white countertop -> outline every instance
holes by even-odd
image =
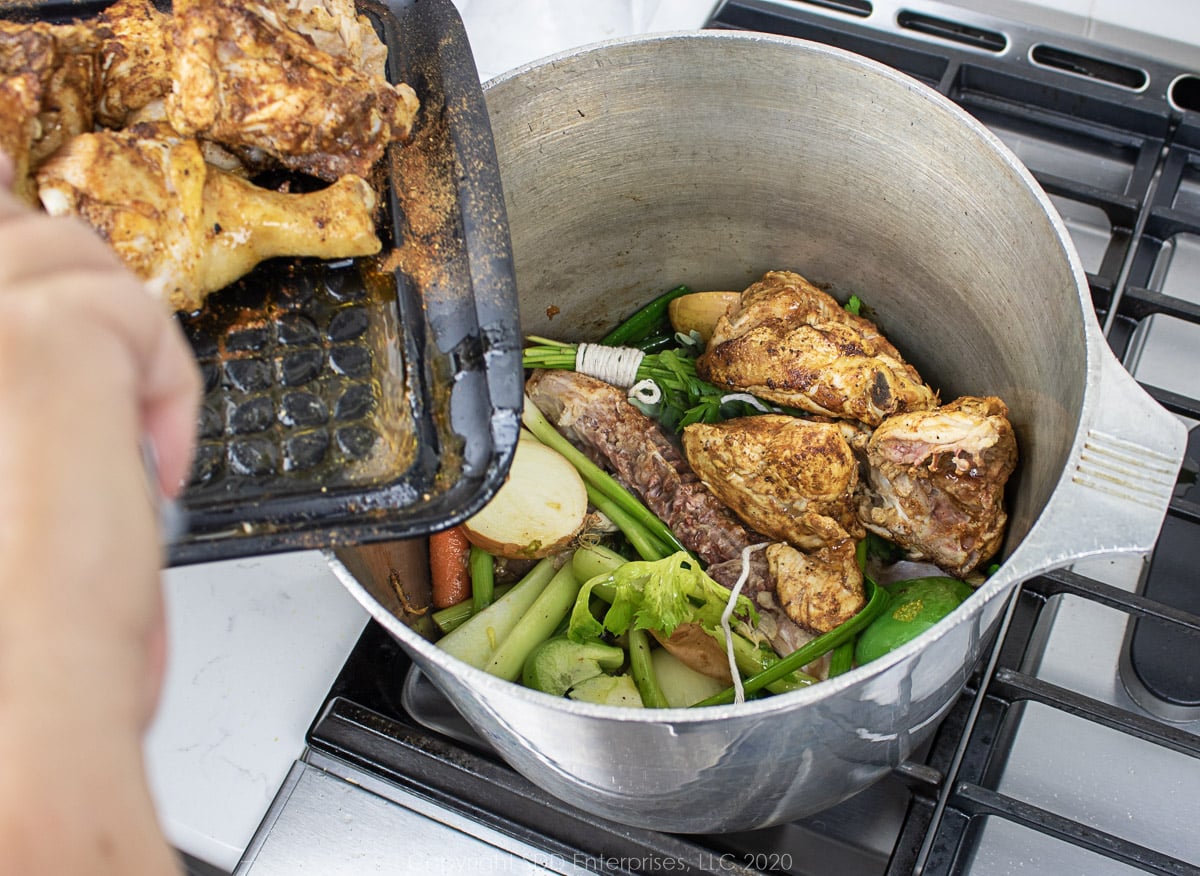
[[[304,748],[304,734],[366,622],[367,614],[333,576],[320,553],[303,552],[173,569],[165,575],[169,643],[168,668],[160,708],[146,741],[148,771],[164,831],[178,849],[231,873],[290,768]]]
[[[368,617],[334,578],[318,552],[303,552],[241,561],[185,567],[167,572],[166,590],[171,647],[165,689],[159,713],[145,743],[148,771],[164,830],[178,849],[224,870],[232,872],[293,762],[303,753],[305,732]],[[485,81],[509,69],[573,46],[635,33],[693,29],[703,23],[715,2],[706,0],[457,0],[481,76]],[[1200,8],[1196,0],[961,0],[956,4],[1131,48],[1147,47],[1164,58],[1200,70]]]

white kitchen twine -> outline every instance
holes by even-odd
[[[764,413],[769,412],[777,412],[779,409],[767,405],[751,394],[747,393],[732,393],[722,396],[720,400],[721,404],[736,401],[745,403]]]
[[[637,401],[647,405],[656,405],[662,400],[662,391],[658,384],[649,378],[645,378],[632,385],[628,391],[627,398],[631,401]]]
[[[600,344],[580,343],[577,348],[575,363],[576,371],[596,378],[612,385],[627,389],[637,383],[637,371],[645,354],[640,350],[634,348],[605,346]]]
[[[725,636],[726,652],[735,691],[734,703],[739,704],[745,703],[745,694],[739,671],[736,665],[730,620],[740,593],[749,576],[750,566],[750,556],[752,552],[767,547],[769,543],[760,543],[747,546],[742,550],[742,565],[738,580],[733,588],[721,617],[721,626]]]

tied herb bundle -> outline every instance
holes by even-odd
[[[696,360],[705,347],[698,332],[674,332],[668,313],[672,301],[692,293],[688,287],[682,285],[666,291],[638,310],[597,344],[573,344],[532,336],[522,355],[525,369],[552,369],[577,371],[628,390],[629,401],[665,428],[677,433],[693,423],[715,423],[730,419],[767,413],[780,413],[802,417],[808,415],[796,409],[773,404],[747,392],[730,392],[701,379],[696,373]],[[850,313],[863,316],[866,308],[858,296],[852,295],[843,307]]]
[[[578,371],[627,389],[629,401],[665,428],[677,432],[694,423],[713,423],[728,419],[765,413],[788,413],[801,416],[797,411],[773,405],[745,392],[729,392],[699,378],[696,372],[695,361],[700,351],[699,339],[694,335],[676,335],[677,346],[652,353],[630,348],[571,344],[538,337],[529,338],[530,345],[523,352],[524,368]],[[597,349],[610,351],[613,357],[623,357],[626,365],[636,358],[636,368],[625,368],[626,378],[612,378],[605,368],[596,369],[581,361],[581,348],[594,357]]]

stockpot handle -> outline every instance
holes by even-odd
[[[1028,556],[1040,557],[1044,566],[1027,571],[1031,574],[1094,555],[1128,552],[1150,552],[1157,540],[1175,486],[1188,436],[1184,422],[1157,403],[1134,379],[1105,346],[1100,354],[1101,365],[1092,415],[1081,424],[1085,431],[1075,459],[1061,480],[1052,501],[1054,508],[1033,536],[1038,544]]]

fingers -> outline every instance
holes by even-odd
[[[11,193],[14,167],[10,158],[0,151],[0,290],[61,269],[76,268],[124,272],[128,270],[94,230],[75,217],[52,218],[28,208]]]
[[[201,397],[201,378],[190,346],[174,322],[169,321],[159,336],[151,356],[147,381],[143,384],[142,405],[143,427],[157,457],[160,487],[164,495],[172,499],[179,493],[189,474],[195,449],[197,413]]]
[[[8,191],[12,178],[12,162],[0,153],[0,298],[18,295],[38,296],[35,303],[49,313],[42,323],[49,328],[69,320],[88,320],[116,337],[131,360],[135,398],[141,418],[140,429],[153,446],[159,469],[160,488],[169,498],[177,495],[188,473],[194,448],[196,416],[200,397],[200,377],[191,349],[176,323],[91,228],[73,217],[52,218],[21,205]]]
[[[86,271],[129,274],[128,270],[95,231],[74,217],[53,218],[34,211],[19,202],[5,189],[0,194],[0,291],[9,288],[18,288],[24,283],[65,270],[80,269]]]
[[[153,445],[162,492],[171,498],[177,494],[190,469],[202,383],[192,350],[178,325],[132,274],[120,269],[67,268],[45,274],[24,284],[31,294],[40,295],[37,305],[47,313],[40,322],[49,332],[70,322],[81,323],[115,337],[128,359],[134,397],[141,420],[140,431]],[[0,275],[0,300],[14,293]]]

